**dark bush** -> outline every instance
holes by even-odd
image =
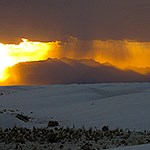
[[[16,117],[17,118],[25,122],[28,122],[30,118],[30,117],[20,114],[17,114]]]
[[[48,127],[54,127],[59,126],[59,125],[58,121],[49,121],[48,123]]]
[[[50,133],[49,133],[47,137],[47,141],[51,143],[54,143],[58,142],[59,139],[56,133],[52,132]]]
[[[108,126],[103,126],[102,129],[102,131],[107,132],[105,131],[109,131],[109,130]]]

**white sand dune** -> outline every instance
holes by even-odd
[[[146,144],[144,145],[132,146],[122,147],[111,149],[109,150],[149,150],[150,148],[150,144]]]
[[[60,121],[62,126],[74,126],[100,127],[104,125],[109,125],[110,128],[117,128],[115,127],[134,129],[141,130],[146,129],[150,129],[150,118],[149,120],[150,112],[149,108],[150,104],[150,83],[119,83],[117,84],[113,83],[108,84],[98,84],[76,85],[78,84],[70,85],[61,85],[39,86],[30,86],[32,87],[24,86],[0,87],[0,92],[5,95],[0,96],[0,111],[6,109],[6,112],[0,114],[0,127],[11,127],[15,125],[22,125],[27,127],[38,126],[45,126],[50,119],[52,119]],[[15,115],[9,110],[19,110],[15,113],[22,113],[33,118],[31,122],[25,123],[15,118]]]
[[[61,126],[72,126],[79,127],[83,126],[88,127],[95,127],[100,128],[105,125],[107,125],[111,128],[117,128],[117,127],[125,129],[127,128],[133,130],[150,130],[150,108],[149,110],[150,102],[150,83],[104,83],[102,84],[84,84],[62,85],[36,86],[16,86],[0,87],[0,93],[4,93],[0,97],[0,127],[4,128],[8,127],[12,127],[15,125],[30,128],[34,126],[39,127],[46,127],[49,120],[56,120],[60,122]],[[32,118],[29,122],[24,122],[16,118],[16,114],[20,114],[21,113]],[[140,146],[133,148],[127,147],[126,149],[146,150],[150,148],[150,145],[145,145],[144,147]],[[123,149],[121,148],[116,150]]]

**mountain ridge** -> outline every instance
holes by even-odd
[[[129,70],[124,71],[117,68],[113,66],[109,65],[102,64],[91,59],[82,59],[76,60],[64,57],[59,59],[57,58],[51,59],[53,58],[48,58],[47,60],[28,62],[22,62],[17,64],[11,68],[10,69],[10,76],[8,80],[7,81],[8,83],[19,84],[50,84],[65,84],[80,83],[78,84],[85,83],[92,83],[113,82],[144,82],[149,81],[148,77],[139,73]]]

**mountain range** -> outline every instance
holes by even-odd
[[[51,59],[53,58],[48,58],[47,60],[28,62],[22,62],[17,64],[11,68],[10,69],[10,76],[7,82],[9,83],[16,84],[47,84],[69,84],[76,83],[80,84],[85,83],[92,83],[113,82],[144,82],[149,81],[150,77],[149,74],[145,75],[132,70],[122,70],[115,67],[108,63],[102,64],[91,59],[86,59],[76,60],[68,58],[64,58],[56,59],[58,58]]]

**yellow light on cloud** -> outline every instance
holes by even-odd
[[[22,42],[17,45],[15,44],[4,44],[0,43],[0,82],[6,81],[9,76],[8,69],[8,68],[20,62],[33,61],[35,61],[44,60],[48,58],[48,54],[56,45],[57,47],[59,42],[33,42],[22,38]]]
[[[16,82],[19,77],[14,76],[12,72],[10,77],[10,73],[9,68],[20,62],[35,61],[45,60],[48,58],[59,58],[66,57],[74,59],[92,59],[97,61],[100,63],[109,63],[115,67],[119,68],[120,69],[131,69],[138,72],[143,74],[147,74],[150,73],[150,42],[140,42],[124,40],[104,40],[106,41],[101,40],[84,41],[73,38],[72,38],[66,42],[55,41],[53,42],[39,42],[31,41],[22,38],[22,42],[18,44],[4,44],[0,43],[0,83],[4,84],[3,83],[7,80],[8,82],[11,77],[16,78]],[[144,70],[140,70],[137,68],[144,68]]]

